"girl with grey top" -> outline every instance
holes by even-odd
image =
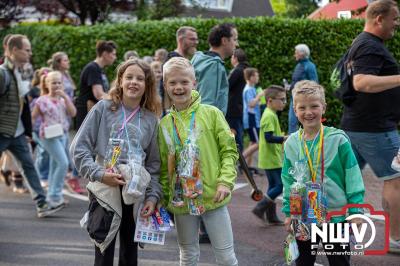
[[[138,206],[139,201],[135,200],[133,205],[126,198],[125,188],[133,179],[132,175],[124,175],[121,166],[129,165],[132,172],[140,168],[140,173],[144,172],[152,176],[144,192],[144,205],[139,215],[146,217],[152,214],[161,196],[161,190],[159,182],[159,174],[160,162],[157,138],[158,116],[160,112],[160,101],[155,86],[155,79],[149,65],[142,60],[132,59],[124,62],[118,66],[116,80],[106,99],[99,101],[90,111],[76,135],[71,145],[70,151],[75,165],[81,176],[90,179],[88,186],[90,202],[86,227],[92,240],[95,244],[95,260],[94,265],[113,265],[115,241],[118,230],[120,231],[120,244],[119,265],[137,265],[137,243],[134,242],[135,222],[136,213],[133,208]]]

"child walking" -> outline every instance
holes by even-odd
[[[218,265],[228,265],[233,266],[238,264],[235,254],[231,223],[227,205],[231,199],[231,193],[235,183],[236,173],[235,165],[238,158],[234,136],[231,132],[222,112],[213,106],[202,104],[198,92],[194,90],[196,82],[194,69],[188,60],[182,57],[173,57],[163,66],[163,75],[164,85],[173,105],[171,112],[160,121],[159,140],[161,163],[161,171],[160,180],[163,190],[163,205],[174,214],[180,252],[180,265],[197,265],[200,256],[199,239],[199,228],[200,220],[204,221]]]
[[[32,112],[32,120],[35,121],[37,117],[41,116],[41,121],[39,133],[41,143],[49,155],[50,165],[48,177],[48,186],[47,199],[50,206],[56,209],[63,208],[65,204],[62,192],[65,177],[68,170],[68,156],[65,147],[67,141],[66,136],[69,127],[68,116],[74,117],[76,114],[76,109],[69,97],[65,94],[62,83],[62,76],[60,72],[56,71],[52,71],[41,77],[41,95],[36,102]]]
[[[316,250],[311,248],[311,240],[306,232],[310,222],[323,223],[326,211],[340,210],[344,205],[352,203],[359,204],[364,203],[364,186],[361,172],[347,136],[343,131],[332,127],[322,126],[321,119],[326,109],[324,88],[320,85],[313,81],[299,81],[295,86],[293,91],[294,111],[303,128],[290,135],[284,146],[284,159],[282,173],[282,178],[284,189],[283,211],[286,215],[285,224],[287,230],[291,231],[290,226],[293,225],[291,215],[299,215],[303,218],[296,220],[295,233],[300,254],[295,265],[314,265],[316,258]],[[343,255],[327,255],[330,265],[350,265],[350,256]],[[305,212],[301,210],[301,198],[297,203],[297,196],[302,195],[295,191],[294,187],[305,187],[305,194],[303,198],[306,208]],[[334,252],[351,251],[348,245],[344,251],[341,243],[330,243],[335,248],[328,251]],[[338,216],[329,221],[335,223],[344,221],[345,216]],[[360,213],[359,208],[349,209],[349,214]],[[312,207],[319,206],[317,210]]]
[[[276,213],[276,205],[275,200],[282,192],[283,185],[282,184],[281,177],[283,154],[283,143],[287,137],[282,135],[277,112],[283,110],[286,104],[286,92],[284,88],[276,85],[273,85],[265,90],[265,95],[267,107],[262,116],[260,125],[258,165],[259,169],[265,169],[265,172],[268,179],[268,190],[265,195],[264,199],[259,202],[252,211],[255,215],[263,221],[266,213],[267,222],[270,224],[279,224],[283,225],[283,223],[278,217]]]
[[[253,68],[246,68],[244,71],[244,76],[246,81],[246,85],[243,91],[243,125],[248,134],[250,139],[250,143],[248,147],[243,151],[243,155],[247,162],[249,166],[251,166],[253,153],[258,150],[260,119],[261,116],[259,103],[261,98],[264,96],[264,92],[257,94],[255,86],[259,81],[259,74],[257,69]]]
[[[158,117],[160,113],[160,102],[155,86],[154,74],[147,63],[138,59],[131,59],[120,64],[117,69],[117,75],[112,87],[106,99],[99,101],[90,111],[76,135],[71,145],[70,152],[75,165],[81,176],[90,179],[88,186],[90,202],[87,229],[92,240],[95,244],[95,265],[113,266],[116,235],[120,231],[120,238],[119,265],[138,265],[137,245],[134,241],[136,210],[141,202],[145,202],[140,214],[144,217],[151,216],[161,196],[161,188],[159,182],[160,157],[157,142],[157,135]],[[143,183],[145,176],[149,176],[150,181],[143,185],[143,189],[134,194],[143,196],[133,198],[129,196],[129,189],[134,185],[133,181],[134,175],[140,175],[139,183]]]
[[[42,143],[41,144],[40,131],[41,117],[39,116],[38,118],[32,121],[32,138],[36,145],[34,150],[35,158],[35,166],[39,174],[40,182],[43,188],[48,188],[48,179],[50,164],[49,156]],[[28,94],[28,98],[30,103],[31,110],[33,110],[37,100],[40,96],[41,91],[40,86],[41,81],[42,77],[48,74],[52,70],[47,67],[42,67],[34,72],[33,78],[31,84],[31,88]]]

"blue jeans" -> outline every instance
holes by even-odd
[[[399,149],[400,143],[399,133],[395,129],[394,131],[374,133],[362,132],[356,132],[346,131],[346,134],[349,136],[354,153],[361,169],[368,163],[377,177],[381,180],[388,180],[400,177],[400,173],[391,168],[391,164],[394,157],[396,156]]]
[[[200,220],[202,219],[204,223],[209,236],[216,259],[218,265],[234,266],[238,264],[235,254],[233,236],[230,217],[227,207],[224,206],[213,210],[207,211],[200,216],[187,215],[175,215],[175,220],[177,232],[178,242],[180,250],[180,265],[191,266],[197,266],[200,257],[199,236],[198,232]]]
[[[45,149],[44,148],[40,138],[37,133],[33,132],[33,139],[37,145],[36,146],[35,151],[36,157],[35,162],[35,166],[39,174],[40,179],[43,180],[47,181],[48,180],[49,172],[49,166],[50,162],[49,159],[49,155]]]
[[[244,131],[243,126],[243,121],[242,117],[226,117],[226,119],[231,129],[233,129],[236,131],[235,138],[236,143],[238,146],[240,152],[244,151],[243,150],[243,135]]]
[[[272,201],[282,193],[283,187],[281,178],[281,174],[282,168],[276,168],[278,169],[273,169],[265,170],[268,179],[268,183],[269,185],[268,190],[266,194]]]
[[[298,122],[299,122],[295,114],[294,109],[293,103],[293,99],[291,96],[290,107],[289,105],[288,116],[288,133],[290,134],[296,132],[298,129]]]
[[[68,157],[65,150],[65,146],[66,138],[64,134],[63,136],[47,139],[41,139],[43,145],[49,155],[50,161],[50,167],[49,176],[48,183],[49,181],[48,188],[47,199],[50,205],[57,205],[63,202],[63,196],[62,191],[64,183],[64,179],[67,173],[68,169]]]
[[[22,135],[18,137],[5,137],[0,135],[0,153],[8,149],[13,155],[20,163],[22,169],[21,173],[29,185],[28,187],[30,191],[32,197],[38,206],[46,201],[45,193],[43,189],[40,184],[38,174],[34,166],[32,155],[30,151],[26,137]]]

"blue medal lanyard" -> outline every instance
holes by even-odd
[[[139,132],[140,132],[137,146],[139,146],[136,148],[139,148],[141,136],[140,121],[140,106],[139,106],[135,109],[133,111],[129,116],[130,117],[126,118],[126,113],[125,108],[122,104],[122,125],[120,129],[118,131],[118,138],[120,138],[123,133],[122,131],[124,130],[128,145],[128,157],[132,156],[131,155],[132,150],[130,144],[130,140],[128,131],[126,126],[129,122],[136,114],[137,113],[139,113],[138,122]]]
[[[182,147],[183,144],[181,136],[179,133],[174,116],[171,116],[172,120],[173,133],[174,137],[174,143],[178,144],[179,147]],[[195,112],[193,111],[191,115],[191,117],[189,131],[188,137],[189,137],[192,131],[195,126]],[[186,140],[185,142],[186,144],[188,140]]]

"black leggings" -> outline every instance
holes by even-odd
[[[345,248],[339,243],[330,243],[333,247],[333,249],[325,249],[326,255],[331,266],[350,266],[350,255],[340,254],[340,252],[350,252],[350,246],[346,244]],[[302,241],[296,240],[298,247],[300,255],[296,261],[296,266],[313,266],[316,260],[316,256],[318,251],[318,248],[311,249],[311,240],[306,241]],[[317,244],[322,240],[317,234]],[[335,253],[332,252],[339,252],[339,254]]]
[[[125,205],[121,197],[122,207],[122,219],[119,232],[120,241],[119,260],[119,266],[138,266],[138,259],[137,255],[138,251],[138,244],[134,240],[135,223],[133,217],[133,205]],[[115,248],[116,236],[102,255],[99,248],[95,246],[95,259],[94,266],[112,266],[114,259],[114,250]]]

